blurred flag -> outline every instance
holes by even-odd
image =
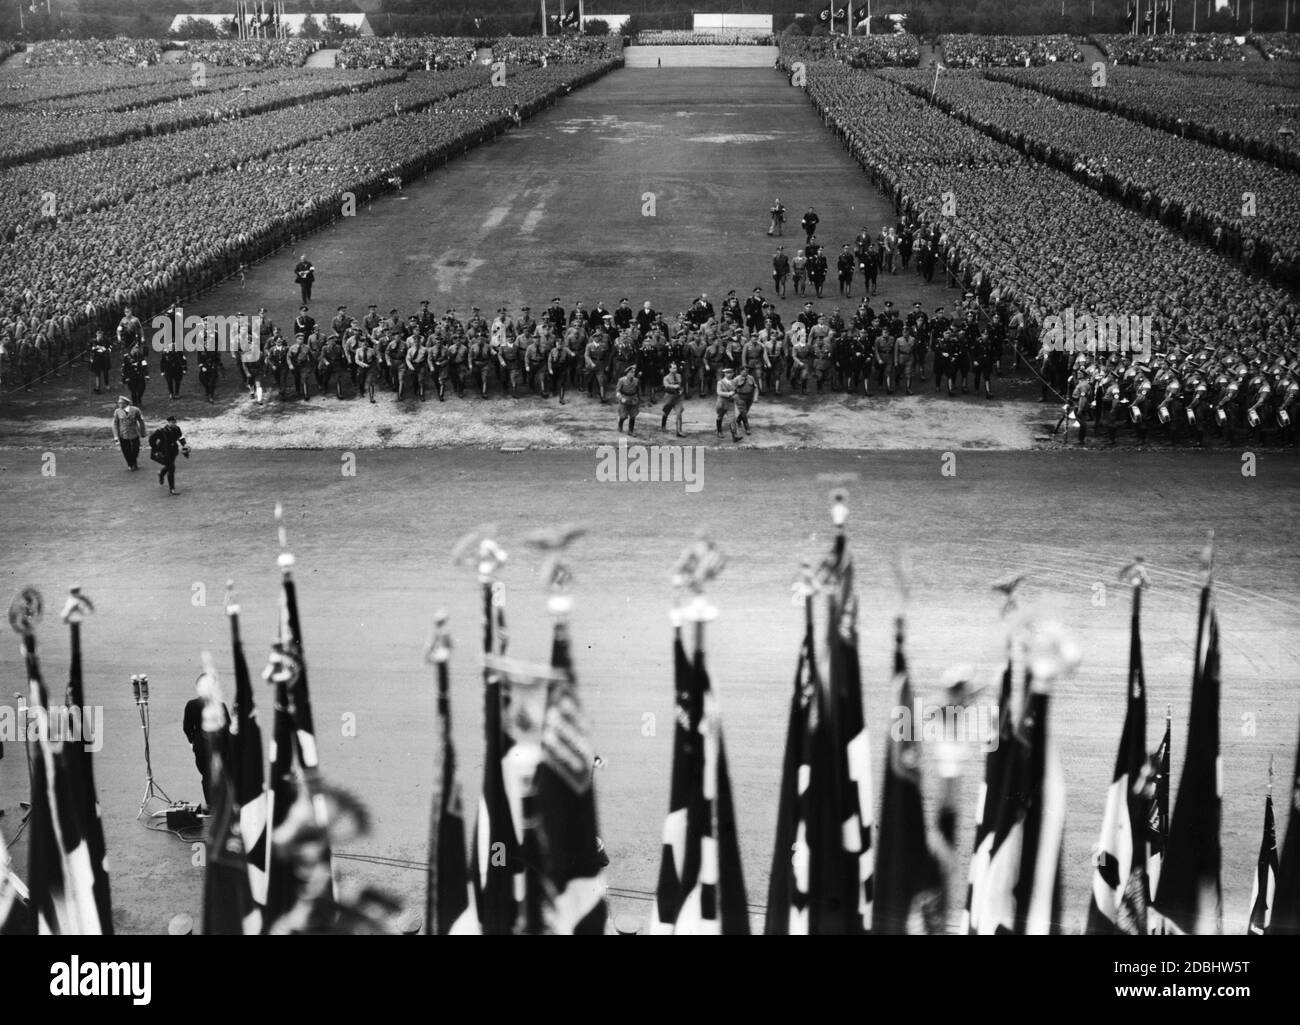
[[[555,617],[551,663],[561,678],[550,685],[541,737],[542,756],[534,778],[537,838],[541,859],[541,881],[545,900],[544,925],[546,933],[603,935],[608,914],[604,868],[607,862],[599,837],[593,776],[595,757],[578,696],[576,676],[573,669],[567,615],[568,596],[556,595],[551,599]]]
[[[705,665],[702,623],[697,625],[695,658],[688,660],[682,640],[680,624],[674,630],[674,683],[676,699],[670,810],[664,825],[661,864],[651,933],[693,935],[702,934],[747,935],[749,930],[748,910],[720,718]]]
[[[28,588],[10,610],[11,622],[22,621],[21,632],[29,685],[28,732],[35,720],[36,741],[32,765],[28,883],[37,932],[43,935],[102,935],[105,929],[99,914],[91,854],[76,809],[76,800],[63,753],[62,722],[52,730],[48,694],[41,673],[34,635],[34,624],[40,613],[40,595]]]
[[[426,929],[429,934],[445,934],[476,931],[469,914],[471,895],[465,849],[465,827],[461,788],[457,775],[455,746],[452,738],[449,685],[450,638],[445,629],[445,614],[440,613],[429,654],[436,667],[437,706],[437,726],[435,734],[439,753],[435,763],[435,786],[431,810],[426,899]]]
[[[1300,935],[1300,742],[1298,742],[1295,765],[1288,792],[1289,806],[1289,817],[1286,835],[1277,870],[1277,885],[1268,935]]]
[[[0,834],[0,935],[28,935],[36,931],[31,915],[28,890],[25,885],[17,875],[8,852],[2,831]]]
[[[1146,873],[1146,840],[1151,800],[1145,796],[1146,740],[1146,694],[1140,634],[1141,583],[1132,586],[1129,668],[1126,688],[1127,708],[1111,785],[1108,791],[1099,841],[1095,850],[1091,900],[1086,929],[1091,934],[1144,935],[1147,931],[1148,883]]]
[[[1269,929],[1272,917],[1279,863],[1278,858],[1272,797],[1270,792],[1266,798],[1263,832],[1256,870],[1252,885],[1250,917],[1247,934],[1264,935]]]
[[[783,759],[774,850],[771,868],[764,931],[766,935],[807,934],[808,927],[809,887],[809,863],[807,855],[807,823],[803,818],[803,794],[809,782],[808,739],[812,725],[820,716],[821,689],[815,661],[811,589],[805,591],[805,631],[797,661]],[[685,676],[684,655],[678,644],[675,649],[679,656],[677,675],[679,680]],[[674,772],[672,810],[684,807],[684,802],[677,799],[676,770]],[[679,762],[674,757],[674,770]]]
[[[271,821],[271,861],[265,926],[276,931],[316,932],[329,931],[334,917],[333,867],[329,841],[326,797],[320,782],[319,763],[296,588],[292,573],[295,557],[283,551],[278,560],[282,577],[278,639],[272,646],[264,678],[276,688],[276,716],[272,742]],[[300,802],[310,806],[306,814],[316,827],[311,845],[297,845],[293,839],[303,831],[295,826],[293,805]],[[294,909],[294,922],[277,928],[277,920],[286,908]]]
[[[62,756],[68,777],[74,812],[89,852],[93,877],[94,895],[98,918],[104,935],[112,935],[112,914],[106,847],[95,783],[90,745],[94,739],[87,733],[94,718],[88,715],[84,694],[82,663],[81,624],[85,616],[94,606],[74,587],[61,615],[69,628],[71,649],[69,675],[65,698],[66,721],[70,724],[79,720],[82,726],[79,737],[66,737],[62,747]]]
[[[842,525],[848,513],[839,495],[832,506],[837,535],[832,550],[820,568],[827,585],[827,642],[829,653],[829,678],[823,686],[816,668],[812,625],[811,586],[804,586],[806,632],[795,680],[796,691],[791,709],[765,932],[769,934],[863,934],[871,929],[873,892],[873,805],[868,738],[864,724],[856,623],[857,604],[852,563]]]
[[[262,930],[261,910],[252,898],[247,857],[241,833],[231,754],[232,748],[227,711],[210,657],[204,652],[205,669],[196,684],[198,695],[204,702],[202,722],[209,753],[211,781],[210,790],[211,800],[204,832],[205,854],[203,928],[204,935],[230,935],[257,934]]]
[[[235,681],[235,695],[228,731],[228,773],[231,779],[249,880],[250,895],[255,904],[264,907],[267,901],[268,797],[265,784],[262,737],[256,714],[250,675],[242,645],[238,605],[228,601],[226,607],[230,628]]]
[[[997,746],[985,755],[985,779],[980,785],[975,814],[975,842],[969,869],[969,882],[962,933],[978,934],[977,910],[983,906],[984,892],[993,842],[993,829],[1004,792],[1005,780],[1017,742],[1011,706],[1012,676],[1012,665],[1010,657],[1002,675],[998,700],[999,732]]]
[[[562,23],[563,27],[568,28],[579,28],[581,23],[580,19],[579,0],[573,0],[573,5],[564,15]]]
[[[941,879],[939,866],[927,840],[920,779],[920,723],[910,718],[915,704],[904,651],[904,618],[896,618],[894,665],[895,708],[907,710],[906,730],[901,730],[899,720],[893,719],[887,750],[879,830],[879,851],[876,866],[876,897],[873,913],[873,933],[901,936],[910,932],[943,932]]]
[[[980,901],[972,907],[973,928],[980,934],[1051,934],[1060,933],[1061,847],[1063,841],[1065,792],[1063,775],[1048,725],[1050,679],[1033,672],[1019,729],[1010,748],[990,838],[989,859]]]
[[[1149,761],[1149,771],[1152,778],[1153,798],[1148,807],[1148,819],[1146,828],[1148,893],[1153,896],[1157,890],[1161,869],[1168,840],[1169,822],[1169,795],[1171,730],[1172,720],[1171,713],[1167,711],[1165,732],[1160,745]],[[1163,934],[1167,931],[1164,919],[1153,907],[1148,906],[1148,932],[1155,934]]]
[[[1202,935],[1222,933],[1222,914],[1220,824],[1221,813],[1219,725],[1220,685],[1218,631],[1208,576],[1201,593],[1187,751],[1169,830],[1154,906],[1177,932]]]
[[[477,917],[483,934],[511,934],[514,929],[523,887],[520,842],[515,825],[517,811],[512,809],[506,786],[505,763],[513,743],[504,728],[503,703],[506,684],[502,673],[490,666],[484,665],[485,723],[484,775],[471,854],[471,879],[474,890]],[[504,626],[504,588],[488,579],[483,581],[484,623],[484,654],[489,657],[504,653],[506,645]]]

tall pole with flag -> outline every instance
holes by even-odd
[[[453,553],[453,561],[475,559],[481,592],[483,619],[485,730],[484,774],[471,849],[471,884],[474,890],[476,915],[482,934],[510,934],[514,930],[523,884],[520,860],[520,839],[515,828],[515,812],[506,789],[504,765],[511,744],[505,732],[503,720],[504,676],[489,662],[493,657],[503,655],[507,645],[504,614],[505,588],[496,576],[507,554],[490,536],[494,529],[488,526],[460,540]]]
[[[831,551],[823,560],[815,577],[807,577],[797,585],[805,600],[806,634],[798,665],[784,768],[765,932],[769,934],[861,934],[871,931],[874,890],[874,822],[869,743],[864,721],[858,653],[857,604],[853,565],[845,531],[848,509],[843,492],[832,494],[831,517],[837,533]],[[811,601],[817,587],[826,592],[828,674],[824,683],[817,672],[813,638]]]
[[[599,833],[594,781],[596,758],[582,706],[572,656],[569,624],[574,600],[567,589],[572,576],[565,558],[565,549],[586,532],[579,527],[564,527],[532,534],[526,541],[547,555],[541,576],[549,590],[548,610],[553,618],[551,665],[558,677],[549,684],[541,738],[541,758],[533,778],[535,832],[539,857],[544,933],[570,935],[603,935],[608,915],[604,867],[609,863]]]
[[[717,611],[704,596],[704,586],[720,572],[725,561],[711,541],[703,537],[684,552],[674,571],[674,586],[687,591],[691,598],[672,610],[675,708],[670,807],[664,824],[662,854],[650,932],[657,934],[694,935],[708,934],[745,935],[749,933],[748,909],[720,716],[705,665],[704,640],[706,623],[717,617]],[[682,637],[683,624],[693,625],[694,656],[688,659]]]
[[[938,861],[929,846],[921,790],[920,767],[920,723],[914,715],[906,721],[907,729],[899,730],[895,719],[887,741],[875,877],[876,888],[872,927],[874,934],[903,935],[912,932],[943,932],[943,882]],[[893,674],[895,708],[908,710],[909,717],[916,704],[907,666],[904,644],[905,610],[896,616]],[[905,572],[900,566],[899,577],[905,607],[908,594],[908,583]]]
[[[202,723],[211,775],[210,793],[212,797],[204,832],[205,853],[203,929],[204,935],[238,935],[259,933],[262,927],[261,910],[252,897],[246,852],[241,832],[230,741],[230,724],[215,666],[209,653],[202,652],[203,671],[196,682],[197,694],[203,702]]]
[[[1142,935],[1147,933],[1148,880],[1146,874],[1146,836],[1150,805],[1144,774],[1147,764],[1146,739],[1146,691],[1140,635],[1141,596],[1149,578],[1140,558],[1121,572],[1121,579],[1129,584],[1132,594],[1129,664],[1126,688],[1127,708],[1110,788],[1107,793],[1100,837],[1095,850],[1091,900],[1087,923],[1088,933]]]
[[[429,837],[425,920],[427,933],[441,935],[472,930],[468,920],[472,896],[467,869],[463,804],[451,727],[449,668],[451,637],[446,627],[447,614],[440,610],[435,617],[434,633],[426,652],[426,660],[435,666],[436,710],[434,782]]]
[[[1268,935],[1300,935],[1300,742],[1298,740],[1294,766],[1287,793],[1287,803],[1289,820],[1277,872],[1277,881],[1272,918]]]
[[[73,788],[62,752],[62,731],[52,731],[48,693],[42,676],[34,632],[43,614],[43,601],[39,592],[29,586],[14,600],[9,611],[10,625],[21,637],[29,690],[28,716],[34,717],[36,749],[33,755],[28,876],[35,929],[41,935],[101,935],[105,930],[98,911],[91,854],[75,808]]]
[[[1262,935],[1268,932],[1272,918],[1279,865],[1272,795],[1273,781],[1273,763],[1270,759],[1262,838],[1252,885],[1251,904],[1247,934]]]
[[[326,798],[322,788],[296,586],[292,573],[295,559],[288,549],[282,506],[277,503],[275,510],[280,549],[277,563],[282,575],[278,638],[273,644],[263,676],[276,690],[276,723],[272,747],[272,863],[290,866],[288,880],[273,873],[268,885],[267,927],[278,930],[319,932],[331,927],[335,914],[333,866],[328,833],[329,824]],[[291,806],[296,802],[305,802],[304,817],[313,824],[314,838],[310,846],[292,842],[287,828],[282,832],[278,827],[292,825]],[[271,918],[272,904],[282,908],[287,896],[293,918],[280,923]],[[285,895],[282,886],[289,881],[294,892]]]
[[[1219,729],[1220,682],[1218,629],[1212,594],[1213,536],[1202,555],[1204,577],[1200,600],[1186,757],[1170,824],[1169,836],[1154,904],[1173,930],[1186,934],[1220,934],[1222,930],[1221,851],[1221,763]]]
[[[225,608],[230,627],[235,683],[235,696],[229,723],[229,769],[234,785],[234,796],[238,807],[239,829],[245,854],[251,898],[256,905],[264,908],[267,902],[267,859],[269,847],[268,824],[268,795],[264,771],[262,735],[256,712],[250,675],[240,635],[240,607],[234,602],[233,581],[227,581]]]
[[[1172,733],[1172,709],[1167,707],[1164,735],[1156,751],[1149,760],[1148,769],[1151,778],[1153,794],[1149,807],[1146,833],[1148,892],[1153,897],[1158,887],[1160,872],[1168,842],[1170,805],[1169,801],[1170,757]],[[1163,917],[1149,904],[1148,911],[1148,931],[1153,934],[1164,934],[1168,931]]]
[[[105,840],[89,745],[93,739],[84,733],[91,719],[86,715],[82,661],[81,624],[87,615],[93,612],[93,604],[81,591],[80,587],[73,586],[60,617],[69,628],[70,642],[70,664],[64,706],[69,719],[81,718],[83,743],[64,740],[62,751],[73,799],[73,810],[79,820],[91,861],[94,897],[99,921],[104,935],[112,935],[112,912]]]

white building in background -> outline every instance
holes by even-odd
[[[760,35],[771,34],[773,30],[773,17],[769,15],[747,14],[707,14],[695,13],[693,17],[693,29],[694,33]]]
[[[191,19],[211,23],[220,28],[233,19],[233,13],[196,15],[190,14],[177,15],[171,24],[169,32],[177,32],[180,26]],[[365,13],[343,13],[332,15],[343,25],[356,29],[361,36],[371,36],[376,35]],[[285,14],[282,20],[289,30],[291,36],[301,36],[302,27],[308,18],[313,19],[323,30],[327,14]]]

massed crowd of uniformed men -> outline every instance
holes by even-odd
[[[390,391],[397,400],[534,395],[564,403],[574,390],[603,402],[616,401],[631,430],[641,402],[668,399],[661,427],[674,412],[680,425],[681,404],[692,395],[717,398],[719,433],[732,402],[728,380],[735,384],[735,420],[745,429],[747,408],[758,395],[842,391],[870,396],[874,390],[911,392],[925,372],[931,351],[936,389],[990,391],[990,378],[1001,359],[1002,334],[981,324],[973,293],[929,315],[918,302],[905,314],[887,300],[877,310],[866,296],[846,320],[840,309],[818,312],[810,299],[789,326],[757,287],[743,303],[730,291],[718,310],[704,294],[670,320],[647,300],[635,309],[625,297],[611,310],[599,301],[589,310],[580,300],[569,310],[557,296],[537,317],[527,305],[516,315],[502,306],[490,321],[477,306],[464,321],[451,308],[438,315],[423,301],[418,312],[403,318],[395,308],[384,316],[373,303],[359,320],[341,305],[327,327],[318,323],[305,303],[286,331],[260,311],[261,337],[254,359],[231,359],[243,386],[259,400],[267,390],[304,401],[320,395],[376,400],[376,392]],[[123,382],[136,404],[142,403],[151,367],[143,326],[128,311],[117,330]],[[206,398],[212,402],[227,368],[216,346],[197,353],[198,375]],[[175,345],[158,356],[170,398],[178,397],[188,368],[188,354]],[[91,349],[92,370],[106,388],[112,341],[102,334]]]

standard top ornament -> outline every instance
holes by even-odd
[[[9,611],[9,622],[14,631],[23,636],[31,636],[43,615],[43,598],[36,588],[29,586],[23,588],[11,604]]]

